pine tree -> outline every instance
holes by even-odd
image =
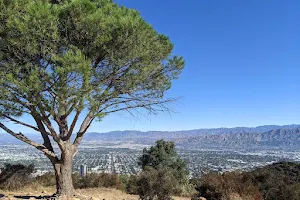
[[[17,0],[0,0],[0,121],[0,127],[11,135],[43,152],[50,160],[54,168],[56,176],[57,192],[59,196],[72,196],[74,192],[71,175],[72,171],[72,161],[85,134],[92,123],[96,119],[102,119],[109,114],[122,111],[131,111],[138,108],[143,108],[152,113],[168,109],[165,104],[175,99],[166,99],[163,94],[170,88],[172,80],[177,78],[184,66],[184,62],[181,57],[171,56],[173,45],[167,36],[158,33],[144,20],[136,10],[121,7],[109,0]],[[8,120],[32,129],[43,136],[43,144],[38,143],[27,137],[22,133],[17,133],[6,124]],[[22,121],[22,116],[31,117],[36,124],[30,124],[26,121]],[[58,144],[59,152],[54,152],[53,143]]]

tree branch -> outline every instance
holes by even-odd
[[[11,117],[7,115],[3,114],[2,116],[16,123],[30,128],[36,131],[40,132],[42,131],[38,128],[29,124],[27,124]],[[50,135],[52,134],[46,131],[45,133],[48,135]]]
[[[1,128],[14,137],[34,147],[41,151],[46,155],[49,157],[54,158],[52,159],[57,159],[56,155],[51,151],[43,145],[37,143],[31,140],[21,133],[16,133],[11,130],[3,124],[0,121],[0,128]]]
[[[91,112],[89,113],[88,113],[81,125],[79,132],[78,132],[76,137],[73,143],[73,145],[78,146],[80,145],[78,144],[80,144],[85,133],[90,126],[95,117],[95,115]]]
[[[44,145],[51,151],[54,153],[55,153],[52,145],[47,132],[38,114],[34,113],[32,113],[32,116],[36,122],[36,123],[40,130],[40,132],[42,136],[44,141]]]
[[[76,114],[72,122],[69,130],[68,134],[67,138],[68,136],[68,140],[70,138],[72,134],[78,119],[80,114],[80,110],[79,112],[77,109]]]
[[[30,113],[35,120],[40,120],[42,123],[43,125],[44,123],[49,131],[50,135],[55,140],[53,141],[59,142],[59,138],[50,121],[43,110],[40,110],[41,114],[42,115],[39,115],[34,106],[30,106],[31,113]]]

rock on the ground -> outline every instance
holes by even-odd
[[[206,198],[202,197],[193,197],[192,200],[208,200]]]

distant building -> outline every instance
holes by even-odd
[[[87,166],[85,165],[80,165],[80,176],[85,176],[87,173]]]
[[[218,174],[221,175],[223,172],[222,168],[220,167],[218,170]]]

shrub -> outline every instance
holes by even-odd
[[[269,200],[274,200],[278,199],[283,200],[300,200],[300,164],[288,162],[280,162],[250,171],[241,173],[235,172],[226,173],[222,175],[219,175],[215,173],[211,173],[203,176],[202,178],[193,180],[193,182],[196,186],[196,190],[198,191],[198,197],[201,196],[206,198],[209,200],[231,200],[234,195],[244,199],[251,199],[258,200],[262,199]]]
[[[156,145],[150,147],[150,149],[143,149],[143,153],[141,157],[139,157],[138,162],[138,164],[142,167],[143,171],[147,169],[147,167],[153,168],[157,170],[167,170],[173,172],[173,176],[175,176],[177,180],[181,184],[186,184],[188,181],[188,175],[189,173],[187,169],[187,164],[178,154],[174,142],[166,141],[162,140],[158,140],[157,142],[156,140]]]
[[[180,187],[182,188],[180,192],[182,193],[178,194],[177,195],[185,197],[189,197],[194,196],[198,193],[197,192],[195,188],[195,185],[192,184],[188,182],[188,183],[185,184]]]
[[[120,189],[125,192],[129,194],[137,194],[137,175],[119,175],[119,180],[121,188],[117,188]]]
[[[26,165],[18,164],[13,165],[11,164],[5,164],[5,165],[0,176],[0,188],[6,190],[16,190],[22,188],[27,185],[33,181],[32,174],[34,171],[34,165],[24,166]]]
[[[126,188],[129,181],[130,176],[126,174],[121,174],[119,175],[118,176],[119,188],[117,189],[123,190],[121,191],[126,192]]]
[[[198,193],[197,197],[204,197],[208,200],[232,200],[233,196],[238,197],[242,199],[253,200],[262,200],[263,198],[258,186],[253,183],[251,179],[244,177],[244,174],[236,172],[230,172],[232,173],[227,173],[220,175],[216,173],[210,173],[203,176],[202,178],[194,180],[194,184],[196,185],[196,189]]]
[[[77,174],[74,174],[73,177],[73,183],[75,188],[79,188],[82,189],[86,188],[103,187],[110,187],[121,188],[120,185],[120,183],[117,175],[115,174],[110,174],[102,173],[98,174],[96,173],[93,173],[89,174],[85,175],[87,176],[81,177]]]
[[[50,172],[48,172],[40,176],[37,176],[35,180],[39,185],[47,187],[50,186],[55,186],[56,184],[56,179],[54,173]]]
[[[155,196],[159,199],[165,199],[172,194],[173,195],[178,195],[184,192],[190,191],[188,187],[188,175],[187,164],[178,154],[174,142],[166,141],[162,140],[158,140],[155,145],[147,149],[143,149],[142,157],[139,157],[138,162],[142,169],[142,173],[139,177],[137,183],[137,191],[141,198],[148,199],[153,199]],[[150,187],[149,191],[146,190]],[[144,198],[145,194],[147,196]]]
[[[103,173],[97,174],[99,173],[92,173],[88,174],[85,176],[81,177],[77,172],[72,175],[74,187],[80,189],[90,188],[101,187],[113,187],[118,189],[122,189],[121,184],[119,180],[118,175],[114,174],[109,174]],[[50,186],[54,186],[56,185],[56,181],[54,173],[50,172],[37,177],[36,178],[35,180],[39,185],[47,187]]]
[[[173,174],[166,170],[165,170],[146,169],[148,170],[143,171],[138,177],[137,182],[137,192],[141,199],[144,200],[151,200],[155,199],[162,200],[172,199],[171,195],[176,193],[180,193],[180,185],[177,181]]]
[[[300,165],[296,163],[288,162],[281,162],[279,163],[275,163],[271,165],[265,166],[266,167],[256,169],[251,172],[244,173],[244,176],[249,176],[254,183],[259,187],[263,195],[265,200],[281,199],[282,200],[299,200],[300,188]]]

